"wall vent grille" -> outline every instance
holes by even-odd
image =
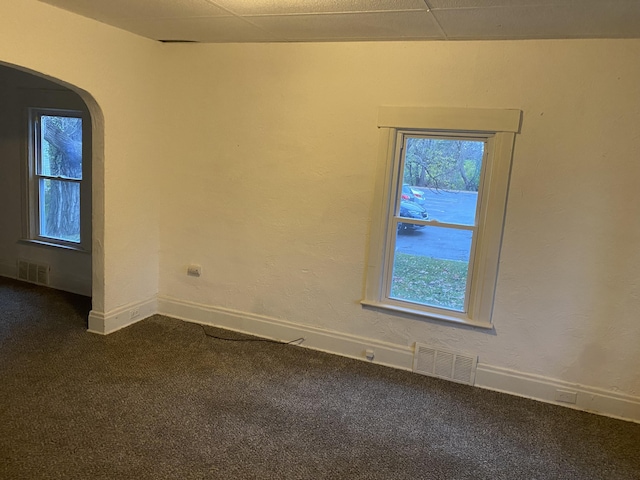
[[[26,281],[30,280],[29,279],[28,275],[29,271],[29,263],[25,261],[19,260],[18,263],[18,279]]]
[[[18,267],[17,265],[18,272],[17,279],[29,282],[44,285],[49,285],[49,275],[50,269],[48,265],[32,263],[24,260],[18,260]]]
[[[415,373],[447,379],[455,382],[474,385],[477,362],[477,356],[471,356],[446,350],[439,349],[416,343],[414,353],[413,370]]]

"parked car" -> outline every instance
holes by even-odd
[[[407,201],[415,202],[421,206],[424,206],[425,200],[426,200],[423,192],[406,184],[405,183],[402,187],[401,199]]]
[[[399,210],[400,217],[417,219],[422,220],[428,220],[429,217],[427,212],[424,208],[417,204],[406,200],[401,200],[400,205],[400,212]],[[406,223],[402,222],[398,224],[398,232],[410,230],[423,227],[425,225],[418,225],[411,223]]]

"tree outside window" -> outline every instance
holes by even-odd
[[[81,197],[83,177],[83,121],[82,112],[46,109],[30,109],[31,136],[30,145],[30,212],[31,238],[49,243],[76,245],[81,244]]]

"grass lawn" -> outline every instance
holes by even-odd
[[[396,253],[391,290],[391,297],[402,300],[460,311],[463,311],[468,268],[467,262],[450,260],[436,259],[422,256]]]

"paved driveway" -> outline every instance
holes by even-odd
[[[427,226],[422,228],[399,233],[396,240],[396,252],[453,260],[469,261],[471,238],[471,233],[467,231],[440,228]],[[476,192],[462,192],[434,191],[427,189],[423,189],[425,196],[425,207],[431,219],[449,223],[472,224],[474,220],[477,196]]]

